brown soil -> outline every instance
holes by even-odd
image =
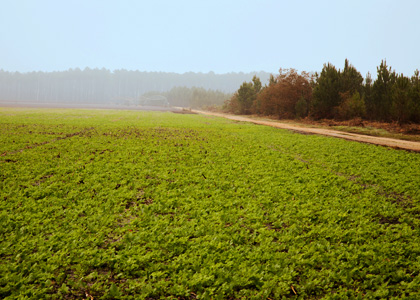
[[[365,135],[345,132],[322,128],[317,128],[305,127],[304,124],[300,125],[293,125],[285,123],[281,123],[280,121],[273,121],[259,120],[242,116],[238,116],[220,113],[200,111],[195,110],[197,113],[221,117],[236,121],[249,122],[256,124],[291,130],[297,132],[307,134],[316,134],[335,137],[355,141],[390,147],[397,149],[402,149],[411,151],[420,152],[420,142],[409,141],[391,138],[379,137]],[[337,126],[341,125],[348,126],[355,126],[358,124],[346,124],[332,121],[327,126]],[[399,132],[404,133],[408,133],[405,131],[416,130],[419,128],[412,128],[408,127],[401,127]],[[369,126],[381,128],[379,124],[384,124],[370,122]],[[390,124],[389,126],[393,128],[393,131],[396,131],[396,124]]]

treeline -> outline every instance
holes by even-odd
[[[227,101],[232,97],[232,93],[225,93],[218,90],[205,89],[200,87],[194,87],[190,88],[186,87],[174,87],[169,91],[162,94],[168,99],[172,106],[186,107],[197,108],[202,108],[221,107]]]
[[[191,88],[183,86],[185,87],[175,87],[170,90],[166,92],[161,92],[153,91],[143,94],[140,100],[139,105],[142,99],[147,99],[164,96],[167,99],[171,106],[185,107],[192,108],[207,108],[211,109],[213,107],[216,109],[220,109],[224,104],[227,101],[232,97],[233,93],[225,93],[218,90],[205,89],[200,87],[193,87]]]
[[[413,76],[409,77],[397,73],[383,60],[377,70],[377,77],[374,82],[368,72],[365,79],[346,58],[343,70],[337,70],[335,66],[329,63],[324,65],[321,73],[312,74],[305,72],[298,73],[295,69],[280,70],[279,76],[270,76],[268,85],[262,86],[260,79],[256,76],[249,82],[244,82],[234,94],[224,105],[224,110],[236,114],[256,114],[277,116],[279,118],[294,118],[331,119],[346,120],[356,118],[388,122],[395,121],[401,124],[409,122],[420,123],[420,83],[419,70],[415,71]]]
[[[223,93],[233,93],[242,82],[250,80],[255,73],[239,73],[217,74],[212,72],[206,73],[196,73],[190,72],[182,74],[159,72],[146,72],[122,70],[111,71],[106,69],[94,69],[86,68],[82,70],[77,68],[58,72],[31,72],[27,73],[11,72],[0,70],[0,101],[22,102],[57,103],[73,103],[90,104],[119,103],[136,102],[143,94],[153,91],[160,93],[166,93],[177,87],[184,87],[199,95],[203,90],[217,90]],[[268,80],[270,73],[260,72],[256,75],[261,76],[262,80]],[[197,97],[191,97],[192,104],[198,102]],[[177,102],[171,105],[177,105],[182,100],[176,100]]]

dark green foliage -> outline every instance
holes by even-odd
[[[343,93],[349,92],[351,96],[357,93],[362,94],[363,88],[363,79],[362,75],[358,72],[356,68],[349,63],[348,59],[345,60],[345,65],[343,71],[341,71],[339,75],[340,79],[340,92]]]
[[[297,101],[297,102],[295,106],[296,117],[299,118],[303,118],[307,116],[308,114],[308,103],[303,96]]]
[[[397,121],[401,124],[407,123],[411,118],[413,111],[414,105],[413,107],[413,102],[410,96],[410,92],[411,86],[410,79],[401,74],[402,75],[397,75],[392,91],[392,102],[391,111],[393,120]]]
[[[371,119],[373,115],[374,106],[373,105],[372,88],[373,82],[371,76],[372,75],[368,72],[364,81],[363,88],[363,92],[362,94],[365,100],[366,108],[367,115],[369,115]]]
[[[242,114],[251,114],[252,112],[253,106],[258,94],[262,89],[262,84],[260,80],[257,76],[254,76],[251,82],[243,82],[237,92],[231,98],[225,106],[226,110],[233,113]]]
[[[416,70],[411,78],[411,83],[412,87],[410,93],[410,97],[412,101],[413,106],[412,121],[419,123],[420,123],[420,81],[419,70]]]
[[[396,73],[391,68],[387,66],[386,61],[387,60],[383,60],[380,65],[377,69],[377,78],[374,82],[372,87],[373,107],[372,111],[373,113],[373,118],[385,121],[389,121],[392,119],[392,115],[391,111],[392,105],[393,88],[396,78]]]
[[[260,92],[262,88],[262,84],[260,78],[258,78],[255,74],[252,79],[253,85],[254,90],[257,95]]]
[[[244,82],[238,90],[237,99],[240,105],[240,113],[243,114],[250,114],[251,112],[251,108],[253,103],[256,98],[256,91],[255,91],[253,82]]]
[[[360,96],[359,92],[356,91],[352,96],[349,92],[341,94],[342,102],[337,108],[336,115],[337,119],[346,120],[357,118],[364,118],[366,114],[366,108],[364,98]]]
[[[325,64],[321,73],[316,79],[316,84],[313,91],[313,99],[311,109],[311,114],[314,118],[318,119],[323,118],[332,118],[334,114],[334,108],[340,104],[340,74],[338,70],[332,64],[328,63],[329,64]]]
[[[350,105],[348,99],[353,95],[362,94],[363,90],[363,76],[353,67],[346,58],[343,71],[339,70],[337,71],[335,67],[329,63],[325,65],[320,75],[316,79],[314,88],[311,114],[317,119],[324,118],[335,118],[333,117],[343,118],[343,113],[346,115],[352,115],[355,113],[348,111]],[[337,111],[341,112],[337,116]],[[343,95],[349,95],[343,98]],[[347,101],[347,104],[342,102]]]

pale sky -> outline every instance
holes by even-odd
[[[410,76],[420,67],[420,0],[333,0],[329,1],[303,0],[276,1],[272,0],[213,0],[209,1],[191,0],[137,0],[0,0],[0,69],[8,71],[59,71],[71,68],[102,68],[185,73],[190,71],[206,73],[210,71],[217,73],[264,71],[277,73],[279,68],[295,68],[301,71],[320,71],[325,63],[329,62],[342,69],[346,57],[365,76],[369,70],[375,78],[377,67],[383,58],[398,72]]]

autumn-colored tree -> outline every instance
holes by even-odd
[[[279,118],[303,118],[309,116],[315,119],[328,118],[344,119],[361,118],[367,118],[373,120],[396,121],[400,123],[415,122],[420,123],[420,73],[417,69],[411,78],[399,75],[389,67],[384,59],[377,69],[377,79],[373,82],[371,74],[367,73],[365,81],[359,72],[345,59],[344,70],[338,70],[330,63],[324,65],[321,73],[314,76],[304,72],[299,75],[295,69],[281,69],[278,76],[271,75],[267,85],[263,87],[258,77],[254,76],[252,82],[244,82],[231,99],[225,103],[225,110],[239,114],[247,114],[252,113],[275,116]]]
[[[265,87],[257,97],[257,101],[259,101],[261,113],[268,115],[275,115],[280,118],[295,118],[297,115],[297,103],[300,102],[298,106],[299,110],[299,117],[303,117],[302,112],[305,110],[301,108],[304,100],[308,104],[312,98],[311,75],[305,71],[300,74],[294,69],[280,69],[279,74],[276,79],[271,78],[269,86]]]

